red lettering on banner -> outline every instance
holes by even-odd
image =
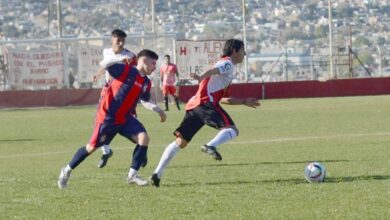
[[[49,60],[47,61],[39,61],[38,63],[39,67],[45,67],[60,66],[64,64],[64,61],[62,60]]]
[[[29,54],[21,53],[12,53],[12,57],[16,59],[31,59],[31,56]]]
[[[58,84],[58,80],[55,78],[51,78],[49,79],[23,79],[22,82],[23,84],[30,85],[49,85]]]
[[[30,69],[30,73],[33,74],[47,74],[48,73],[48,69],[44,68],[39,68],[35,69]]]
[[[186,47],[182,48],[184,47],[180,47],[180,53],[178,54],[183,55],[183,53],[185,57],[187,53],[187,48]]]
[[[30,61],[27,61],[26,64],[27,67],[35,67],[34,63]]]

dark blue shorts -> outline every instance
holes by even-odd
[[[132,139],[132,136],[135,136],[139,134],[139,133],[146,132],[145,128],[144,127],[141,122],[139,122],[136,118],[132,117],[130,117],[125,124],[121,124],[117,125],[109,123],[96,123],[93,133],[90,139],[89,144],[95,148],[101,147],[103,145],[109,145],[112,140],[118,133],[123,136],[127,138],[133,142],[135,142],[136,141]]]

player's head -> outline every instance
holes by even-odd
[[[164,62],[167,64],[171,63],[170,62],[170,55],[165,55],[164,58]]]
[[[116,29],[112,31],[111,36],[111,41],[112,47],[114,51],[115,52],[119,52],[123,49],[125,44],[125,40],[127,36],[125,32],[119,29]]]
[[[225,43],[223,51],[223,56],[225,57],[229,57],[231,58],[233,63],[241,63],[243,59],[246,54],[243,41],[236,39],[230,39],[225,42]]]
[[[150,75],[156,68],[156,64],[159,57],[158,56],[154,51],[146,49],[144,49],[137,54],[137,69],[142,72],[146,74],[146,75]]]

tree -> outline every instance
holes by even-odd
[[[342,18],[348,18],[352,16],[354,11],[354,10],[350,5],[346,4],[339,4],[335,11],[335,17]]]
[[[378,37],[378,45],[380,46],[382,46],[386,43],[386,39],[383,37]]]
[[[317,28],[316,29],[314,35],[317,38],[322,38],[326,37],[329,31],[329,27],[327,26],[321,26]]]
[[[371,46],[371,44],[369,40],[366,37],[362,36],[358,36],[355,41],[354,44],[357,47],[367,46]]]

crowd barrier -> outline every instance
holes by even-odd
[[[383,78],[346,79],[339,80],[317,81],[299,81],[289,82],[257,83],[233,84],[230,90],[230,95],[237,98],[254,97],[264,99],[297,98],[322,97],[351,96],[378,95],[390,94],[390,76]],[[6,91],[0,92],[0,108],[44,107],[74,106],[83,105],[96,105],[98,101],[100,93],[100,89],[60,89],[56,90],[30,91]],[[198,85],[193,86],[183,86],[179,88],[180,101],[187,102],[189,98],[195,94]],[[153,98],[156,94],[152,93]]]

